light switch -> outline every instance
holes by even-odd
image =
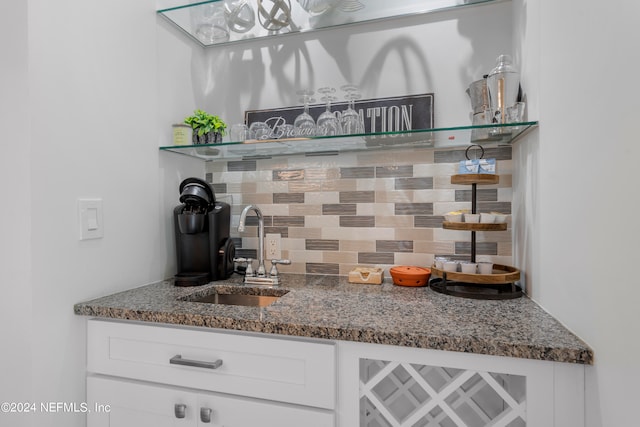
[[[78,202],[80,234],[79,239],[82,240],[102,238],[103,236],[103,220],[102,199],[79,199]]]

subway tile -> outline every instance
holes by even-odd
[[[342,265],[346,263],[353,264],[357,264],[357,252],[349,252],[331,251],[323,252],[322,257],[322,261],[325,263],[333,263]]]
[[[356,209],[356,215],[373,216],[379,217],[384,216],[394,216],[395,204],[391,203],[358,203]]]
[[[399,178],[395,180],[395,190],[404,190],[427,189],[433,189],[433,177],[418,177],[416,178]]]
[[[498,212],[506,214],[511,214],[511,202],[477,202],[477,212]]]
[[[375,241],[371,239],[363,239],[361,240],[340,240],[341,250],[345,252],[375,252]]]
[[[404,190],[402,191],[376,191],[376,199],[377,203],[406,203],[413,202],[413,190]]]
[[[257,171],[257,165],[255,160],[243,160],[239,161],[227,161],[227,170],[231,172],[250,171]]]
[[[371,216],[340,216],[340,227],[375,227],[375,217]]]
[[[404,165],[402,166],[380,166],[376,167],[376,178],[385,178],[408,177],[413,177],[413,165]]]
[[[394,264],[395,262],[394,253],[370,253],[364,252],[362,253],[358,253],[358,262],[368,264]]]
[[[311,204],[306,203],[302,204],[293,204],[289,206],[289,215],[296,216],[310,216],[312,215],[317,216],[322,215],[322,206],[318,204]]]
[[[242,194],[242,204],[245,205],[252,204],[260,206],[266,205],[268,204],[272,204],[273,198],[271,194],[251,193]]]
[[[396,228],[401,227],[405,228],[409,227],[413,227],[414,220],[412,216],[404,215],[400,216],[396,215],[376,215],[376,227]]]
[[[339,275],[339,264],[335,263],[306,263],[306,274],[318,274],[335,275]]]
[[[375,169],[372,167],[341,167],[340,170],[340,176],[342,179],[351,178],[359,179],[374,178],[375,176]]]
[[[340,177],[338,169],[334,168],[306,168],[304,178],[306,180],[335,180]]]
[[[398,240],[414,240],[414,252],[416,249],[416,243],[420,241],[433,241],[433,229],[429,228],[413,228],[413,224],[411,227],[395,227],[394,232],[394,238]]]
[[[323,187],[322,182],[318,181],[309,182],[300,180],[301,181],[290,181],[288,187],[290,192],[302,193],[315,192],[323,192]]]
[[[305,180],[305,169],[298,169],[294,170],[272,170],[272,181],[282,181]]]
[[[413,252],[413,241],[409,240],[376,240],[376,252]]]
[[[322,227],[322,238],[328,239],[349,240],[369,240],[373,241],[377,239],[382,240],[390,240],[394,238],[394,228],[362,227],[341,227],[339,224],[334,227]]]
[[[431,241],[415,241],[414,244],[414,252],[417,253],[444,254],[442,253],[451,254],[455,254],[455,242]]]
[[[339,193],[339,199],[340,203],[375,203],[375,192],[371,191],[343,191]]]
[[[273,204],[290,204],[305,203],[305,193],[273,193]]]
[[[301,216],[273,216],[273,225],[280,227],[305,227],[305,217]]]
[[[438,150],[434,153],[434,163],[457,163],[462,160],[466,160],[465,153],[466,149],[459,149],[454,150],[446,150],[442,151]],[[512,150],[510,146],[502,146],[500,147],[491,147],[485,148],[484,157],[485,159],[494,158],[497,160],[510,160],[512,157]],[[474,154],[473,150],[470,150],[469,155],[470,158],[474,158]]]
[[[433,215],[433,203],[395,203],[395,215]]]
[[[337,251],[340,249],[339,240],[317,239],[307,239],[305,245],[305,250],[312,250],[333,251]]]
[[[356,208],[357,210],[356,204],[322,204],[322,215],[356,215]]]
[[[418,215],[414,217],[414,226],[418,228],[420,227],[433,228],[441,228],[444,217],[436,215]]]
[[[434,258],[432,254],[418,253],[395,253],[395,263],[398,265],[404,265],[415,266],[428,267],[432,265]]]
[[[335,215],[319,215],[315,216],[313,215],[305,216],[305,227],[325,228],[332,227],[339,227],[339,216]]]
[[[252,191],[245,190],[245,192],[268,193],[285,193],[290,192],[289,187],[289,182],[285,181],[272,181],[270,180],[268,181],[253,182],[254,190]]]
[[[493,242],[476,242],[476,253],[483,255],[498,255],[497,243]],[[471,242],[455,242],[455,254],[460,255],[467,254],[471,253]]]
[[[476,199],[478,202],[485,201],[497,201],[498,193],[497,189],[478,189],[476,192]],[[472,190],[455,190],[455,202],[470,202],[472,199]]]
[[[289,239],[294,238],[306,239],[309,238],[322,238],[322,228],[307,226],[303,227],[293,227],[288,230]]]

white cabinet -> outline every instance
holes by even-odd
[[[309,427],[329,427],[335,425],[333,411],[310,408],[293,405],[205,392],[109,377],[91,376],[87,379],[88,406],[92,408],[109,405],[104,411],[93,411],[88,414],[88,427],[162,427],[185,426],[247,427],[253,426],[270,427],[302,426]]]
[[[336,399],[336,357],[334,344],[282,337],[273,338],[260,334],[232,333],[204,328],[192,328],[113,321],[89,320],[88,325],[88,368],[87,391],[89,408],[109,408],[103,411],[94,411],[88,415],[89,427],[166,426],[194,425],[237,426],[334,426]],[[211,410],[210,422],[203,422],[199,411]],[[184,404],[185,416],[180,418],[179,408]],[[305,420],[300,424],[295,424],[296,420]]]
[[[584,427],[584,365],[517,358],[353,342],[297,339],[291,337],[130,322],[90,320],[88,330],[88,360],[87,395],[89,427],[201,426],[232,427],[329,427],[428,426],[451,427]],[[187,365],[170,363],[179,354]]]

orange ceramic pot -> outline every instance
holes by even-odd
[[[431,275],[431,271],[429,268],[412,266],[396,266],[389,269],[394,285],[403,286],[410,286],[415,287],[426,286]]]

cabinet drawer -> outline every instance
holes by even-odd
[[[95,320],[89,320],[88,325],[88,372],[97,373],[220,392],[331,409],[335,409],[335,363],[335,346],[330,343],[307,342],[284,338],[273,338],[258,334],[242,334],[216,330],[168,326],[158,326],[135,323]]]

